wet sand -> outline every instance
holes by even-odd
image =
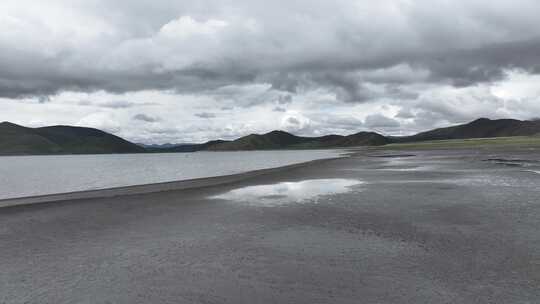
[[[149,194],[119,193],[114,197],[70,199],[0,208],[0,303],[537,303],[540,298],[540,173],[540,153],[536,150],[499,150],[407,151],[407,153],[363,152],[349,158],[325,161],[257,174],[248,178],[191,189],[169,190]]]

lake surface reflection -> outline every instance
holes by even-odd
[[[361,181],[349,179],[318,179],[314,180],[308,180],[297,182],[285,182],[268,185],[252,186],[236,189],[220,195],[211,198],[243,202],[259,206],[277,206],[292,203],[301,203],[313,200],[324,195],[343,193],[351,191],[351,187],[363,184]]]

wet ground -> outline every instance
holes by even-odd
[[[336,160],[257,177],[248,181],[215,187],[104,199],[92,199],[35,205],[0,208],[0,303],[540,303],[540,152],[535,150],[503,151],[456,150],[403,153],[362,153],[347,159]]]

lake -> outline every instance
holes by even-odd
[[[12,198],[90,190],[156,183],[227,175],[262,169],[272,168],[321,159],[338,157],[344,151],[330,150],[304,150],[300,151],[260,151],[238,152],[211,152],[160,154],[124,154],[102,155],[66,155],[44,156],[12,156],[0,157],[0,199]]]

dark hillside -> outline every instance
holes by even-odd
[[[38,128],[28,128],[5,122],[0,125],[0,154],[5,155],[36,154],[94,154],[117,153],[138,153],[147,152],[144,148],[116,136],[96,129],[79,127],[63,126],[57,126]]]
[[[393,139],[397,142],[410,142],[436,140],[458,139],[479,138],[506,137],[519,136],[530,136],[540,134],[540,121],[523,121],[511,119],[507,119],[491,120],[486,118],[482,118],[466,124],[446,128],[442,128],[420,133],[413,136]]]

